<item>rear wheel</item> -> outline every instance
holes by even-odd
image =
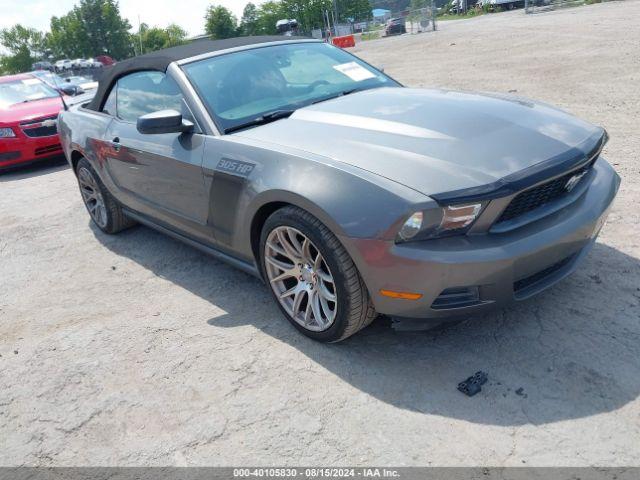
[[[92,220],[104,233],[114,234],[122,230],[133,226],[136,222],[125,215],[121,207],[108,191],[94,170],[86,159],[82,158],[78,162],[76,171],[81,195],[86,208],[89,213]]]
[[[277,211],[267,219],[261,235],[260,253],[263,273],[280,308],[291,323],[301,332],[313,339],[326,342],[340,341],[355,333],[372,322],[376,315],[365,285],[349,255],[335,236],[320,221],[304,210],[294,207],[287,207]]]

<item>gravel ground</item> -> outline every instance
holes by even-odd
[[[447,465],[519,466],[524,465],[640,465],[640,314],[639,165],[640,1],[627,1],[528,16],[519,11],[464,21],[441,22],[439,32],[371,41],[357,46],[356,52],[408,85],[511,92],[551,102],[608,129],[612,138],[605,152],[624,180],[609,221],[592,253],[573,276],[536,298],[493,315],[426,332],[398,332],[384,319],[340,345],[321,345],[300,336],[283,318],[259,281],[142,226],[110,238],[91,226],[71,173],[63,163],[0,176],[0,465],[236,465],[240,464]],[[482,393],[470,399],[456,391],[456,383],[482,368],[490,378]]]

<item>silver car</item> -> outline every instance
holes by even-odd
[[[63,148],[78,180],[82,197],[95,225],[110,235],[139,222],[171,235],[263,279],[287,319],[304,334],[319,341],[340,341],[368,325],[378,314],[425,319],[466,316],[527,299],[572,273],[592,246],[619,187],[620,178],[600,154],[608,138],[604,130],[549,105],[507,96],[406,88],[351,54],[319,41],[277,37],[246,37],[228,40],[197,42],[124,61],[105,72],[93,101],[60,114],[59,127]]]

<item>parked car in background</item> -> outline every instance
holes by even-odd
[[[102,62],[99,61],[95,59],[91,59],[90,61],[91,65],[91,68],[102,68],[103,66]]]
[[[378,313],[397,317],[439,319],[479,314],[534,296],[573,272],[588,253],[604,223],[621,179],[600,154],[608,138],[605,130],[546,104],[504,95],[406,88],[356,57],[325,42],[275,36],[197,42],[121,62],[103,74],[98,92],[90,103],[62,112],[59,118],[63,149],[77,179],[85,206],[96,226],[111,235],[140,221],[262,278],[286,318],[303,334],[320,341],[340,341],[369,324]]]
[[[94,81],[93,79],[82,76],[71,76],[64,79],[66,83],[70,83],[78,86],[85,92],[97,89],[98,87],[98,82]]]
[[[48,71],[52,71],[54,68],[53,64],[47,61],[39,61],[41,62],[36,62],[32,65],[32,69],[35,70]]]
[[[115,64],[116,62],[113,58],[107,55],[99,55],[94,58],[95,63],[96,62],[100,62],[103,66],[110,66]]]
[[[39,79],[59,92],[69,96],[75,96],[86,93],[85,91],[97,88],[97,82],[94,82],[89,78],[77,76],[64,78],[55,73],[46,71],[34,71],[29,74]],[[89,87],[84,89],[83,84]]]
[[[73,69],[72,62],[70,59],[63,59],[55,62],[54,67],[55,71],[58,72],[62,72]]]
[[[406,33],[406,18],[391,18],[387,23],[385,27],[385,35],[393,35],[402,34]]]
[[[0,77],[0,171],[21,164],[48,159],[62,154],[57,128],[57,117],[64,104],[60,93],[39,79],[29,74],[16,75]]]
[[[75,69],[91,68],[92,64],[92,61],[81,58],[77,58],[77,59],[72,60],[72,68]]]

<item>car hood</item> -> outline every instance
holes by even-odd
[[[6,108],[0,108],[0,124],[12,124],[19,123],[43,117],[57,115],[63,106],[60,97],[54,97],[30,102],[14,104]]]
[[[300,109],[287,119],[239,132],[235,135],[322,155],[388,178],[427,195],[472,188],[489,184],[568,152],[603,130],[551,106],[510,96],[456,92],[452,91],[399,88],[381,88],[352,94]]]

